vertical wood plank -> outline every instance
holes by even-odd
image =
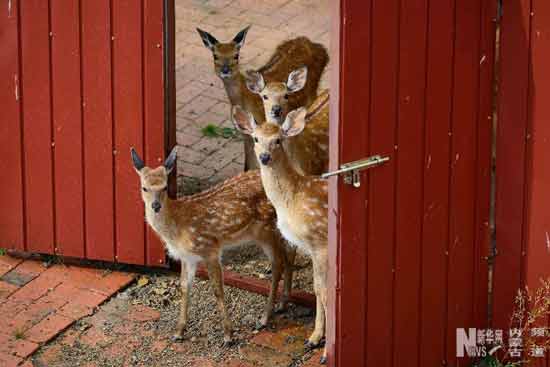
[[[494,73],[496,25],[495,21],[497,6],[497,0],[483,0],[481,4],[480,25],[481,23],[479,74],[479,104],[477,136],[477,177],[476,188],[477,192],[475,224],[475,265],[474,300],[473,308],[476,327],[487,328],[489,320],[489,274],[488,261],[490,254],[490,248],[491,234],[490,229],[492,154],[493,143],[493,103],[495,80]]]
[[[498,255],[495,259],[494,275],[493,304],[499,307],[493,307],[493,326],[499,328],[508,328],[509,318],[513,309],[513,303],[517,290],[521,287],[522,281],[524,255],[522,250],[523,234],[525,224],[524,215],[526,183],[525,179],[526,143],[530,69],[530,44],[531,0],[515,0],[503,3],[507,15],[502,18],[500,38],[506,42],[500,42],[499,85],[496,178],[496,226]]]
[[[166,1],[164,10],[165,14],[164,20],[166,33],[164,36],[166,40],[164,56],[166,57],[164,74],[165,76],[164,81],[166,89],[166,94],[164,97],[165,104],[164,105],[166,116],[165,122],[167,127],[165,143],[165,154],[169,154],[172,148],[177,145],[176,136],[176,129],[177,125],[176,116],[176,91],[175,68],[176,57],[175,56],[175,44],[176,42],[175,27],[176,22],[175,17],[175,2],[171,1]],[[177,175],[171,175],[169,182],[168,192],[171,198],[177,198]]]
[[[548,141],[550,141],[550,107],[548,103],[550,92],[550,71],[548,67],[550,52],[550,5],[547,1],[533,0],[532,7],[531,48],[532,52],[531,71],[529,77],[529,93],[530,99],[528,103],[529,112],[528,129],[529,141],[527,178],[529,179],[528,216],[526,243],[527,256],[525,283],[531,290],[540,287],[540,280],[549,278],[550,260],[550,216],[548,212],[548,204],[550,200],[550,158]]]
[[[5,2],[0,5],[0,42],[4,50],[0,59],[0,79],[4,81],[0,89],[0,100],[2,100],[2,107],[0,111],[0,155],[0,172],[4,172],[0,187],[0,201],[2,205],[0,212],[0,247],[20,250],[24,250],[24,201],[22,148],[21,96],[20,83],[21,76],[19,68],[19,22],[18,18],[19,2],[15,1],[11,3]]]
[[[367,299],[367,327],[366,366],[392,365],[392,336],[394,331],[393,316],[395,232],[395,175],[397,160],[397,153],[395,149],[397,132],[397,109],[399,50],[399,30],[400,2],[396,0],[373,0],[372,29],[373,34],[372,55],[372,72],[371,87],[373,92],[370,107],[370,117],[369,136],[370,154],[379,154],[392,157],[390,162],[369,172],[368,220]]]
[[[400,15],[400,45],[398,119],[399,128],[397,138],[398,149],[396,183],[396,217],[395,284],[394,307],[393,366],[415,366],[418,362],[420,315],[419,305],[420,299],[419,291],[421,286],[421,250],[423,215],[423,191],[424,143],[426,60],[427,1],[402,0]]]
[[[542,286],[541,280],[549,280],[550,258],[550,216],[548,212],[548,204],[550,200],[550,150],[548,143],[550,139],[550,107],[548,103],[550,92],[548,62],[550,54],[550,4],[546,1],[532,0],[530,37],[531,41],[531,57],[528,75],[529,97],[528,103],[526,165],[526,196],[527,204],[524,243],[526,255],[524,267],[525,271],[524,284],[533,292]],[[547,352],[545,358],[533,358],[532,366],[550,366],[550,359]],[[540,320],[539,326],[548,327],[548,318]]]
[[[164,139],[165,135],[164,116],[164,109],[163,46],[163,2],[156,0],[144,0],[144,37],[143,41],[145,73],[144,83],[145,133],[145,163],[152,167],[160,165],[164,159]],[[146,261],[148,265],[158,266],[165,263],[165,254],[163,246],[158,237],[148,225],[146,231]]]
[[[27,251],[42,253],[54,253],[54,211],[53,188],[51,104],[50,75],[49,2],[40,0],[20,1],[21,39],[21,77],[23,101],[23,139],[25,143],[24,158],[25,165],[24,186],[26,191],[25,212],[25,225],[27,232]]]
[[[474,271],[474,263],[476,262],[474,225],[475,219],[477,156],[477,138],[479,71],[480,57],[479,53],[480,33],[480,3],[475,0],[458,2],[455,11],[455,46],[454,81],[452,123],[452,145],[450,165],[451,169],[449,231],[449,258],[447,312],[447,360],[451,366],[461,363],[456,359],[456,350],[451,346],[456,345],[456,328],[472,325],[474,320],[472,306],[474,301],[473,286],[475,280]]]
[[[354,325],[350,317],[343,313],[341,301],[343,296],[353,293],[352,285],[343,288],[340,277],[344,269],[341,264],[343,243],[349,243],[349,239],[340,224],[340,220],[352,211],[343,210],[348,203],[340,200],[340,179],[333,177],[329,179],[328,212],[328,258],[333,260],[334,266],[328,266],[327,284],[328,288],[327,299],[328,303],[327,312],[326,338],[327,362],[329,366],[341,366],[346,365],[342,359],[354,355],[359,357],[358,348],[363,348],[365,337],[364,330],[360,327],[364,325],[364,318],[359,325],[357,336],[351,336],[346,342],[342,342],[342,338],[347,334],[342,332],[343,323],[347,318],[349,325]],[[341,147],[341,126],[345,126],[342,118],[344,111],[343,105],[344,97],[342,93],[344,84],[340,79],[344,70],[343,65],[345,38],[348,32],[344,26],[345,22],[341,19],[346,15],[346,1],[330,1],[331,26],[330,55],[332,66],[330,72],[330,87],[329,166],[331,171],[339,167]],[[358,213],[361,218],[358,223],[366,223],[366,218],[362,215],[367,211],[363,210]],[[346,350],[350,345],[354,348],[349,339],[357,342],[357,347],[350,351]],[[354,246],[363,247],[365,246],[360,242]],[[370,10],[370,0],[367,4]],[[348,303],[349,306],[355,303]],[[357,365],[361,366],[360,361]],[[370,61],[369,57],[365,58]],[[363,266],[367,265],[363,262]]]
[[[52,64],[52,79],[53,121],[55,148],[54,153],[54,169],[56,220],[56,253],[64,256],[77,257],[85,257],[84,242],[84,213],[82,151],[81,86],[80,63],[80,14],[79,1],[67,0],[51,0],[51,22],[52,40],[51,44]]]
[[[338,366],[365,366],[365,356],[367,312],[366,292],[367,272],[367,175],[363,172],[362,177],[363,185],[358,189],[343,184],[342,179],[338,179],[338,196],[341,216],[338,220],[339,248],[330,250],[337,252],[338,273],[332,275],[338,290],[335,301],[337,311],[335,325],[337,357],[336,362]],[[341,48],[333,49],[333,53],[340,52],[340,66],[333,69],[338,71],[340,89],[335,92],[331,90],[331,139],[338,138],[340,149],[334,150],[335,141],[331,141],[331,154],[333,169],[341,163],[352,161],[365,157],[368,153],[368,127],[370,122],[369,111],[371,76],[371,27],[365,27],[365,19],[371,20],[371,1],[358,2],[350,0],[342,1],[341,19],[347,19],[342,28]],[[341,144],[352,140],[355,144]],[[360,59],[361,63],[355,62]]]
[[[119,262],[138,264],[145,264],[145,253],[144,249],[145,231],[143,206],[141,198],[139,180],[131,163],[130,148],[135,147],[143,156],[143,90],[142,80],[143,76],[142,53],[142,11],[141,2],[126,0],[112,1],[113,39],[114,126],[115,146],[115,210],[116,232],[116,257]]]
[[[425,147],[424,170],[424,191],[422,263],[421,313],[420,348],[420,366],[437,366],[445,360],[446,310],[447,249],[448,241],[449,189],[449,166],[453,73],[454,55],[453,51],[454,39],[454,0],[430,1],[429,6],[427,65]]]
[[[81,4],[82,24],[82,73],[84,148],[84,158],[86,237],[86,254],[89,259],[109,261],[114,261],[114,215],[113,202],[114,198],[113,159],[113,139],[111,77],[111,45],[110,0],[82,0]]]

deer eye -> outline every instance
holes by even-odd
[[[288,100],[289,96],[290,95],[286,94],[284,95],[284,99]]]
[[[214,60],[218,60],[218,56],[216,55],[213,56]]]
[[[258,143],[258,139],[259,138],[255,137],[253,138],[255,143]]]
[[[234,59],[237,60],[239,59],[239,55],[238,54],[234,56]]]
[[[147,188],[143,187],[142,189],[144,192],[148,192]]]
[[[266,95],[264,95],[262,96],[264,100],[267,100],[268,98],[268,96]]]

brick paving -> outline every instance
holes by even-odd
[[[243,338],[229,358],[218,361],[208,356],[198,356],[192,353],[197,341],[188,338],[182,343],[172,343],[167,332],[162,326],[161,312],[151,307],[134,302],[123,293],[116,297],[112,296],[135,280],[135,274],[74,266],[58,265],[49,266],[37,260],[15,258],[4,254],[0,259],[1,281],[12,286],[6,287],[0,303],[0,367],[67,366],[66,359],[69,354],[73,358],[84,350],[101,351],[91,360],[81,360],[80,366],[121,366],[134,365],[145,366],[144,361],[133,363],[137,351],[158,362],[176,356],[180,362],[174,361],[168,365],[200,366],[247,367],[255,366],[284,367],[295,365],[296,361],[304,361],[302,366],[319,366],[320,350],[305,353],[304,342],[313,329],[313,317],[304,323],[284,315],[277,316],[270,329],[258,332],[244,331]],[[140,285],[134,284],[129,291]],[[21,279],[26,280],[22,285]]]
[[[329,0],[272,0],[266,1],[244,0],[176,0],[176,63],[177,115],[177,142],[179,146],[178,165],[178,179],[180,192],[188,193],[200,190],[242,171],[244,162],[242,143],[239,139],[225,139],[221,137],[209,137],[203,135],[202,128],[210,124],[222,127],[233,127],[229,119],[230,106],[221,81],[213,72],[213,62],[211,52],[203,46],[202,42],[195,29],[198,27],[211,33],[220,41],[230,40],[247,25],[252,25],[241,53],[241,70],[257,68],[261,66],[267,61],[278,44],[287,39],[303,35],[328,47],[330,26],[329,9]],[[321,88],[329,87],[326,71],[321,82]]]
[[[48,266],[39,261],[28,259],[20,259],[3,254],[0,259],[0,366],[31,366],[29,358],[44,344],[55,337],[72,324],[83,317],[92,314],[96,308],[120,289],[129,284],[134,278],[134,274],[117,272],[106,272],[100,269],[81,268],[73,266],[58,265]]]

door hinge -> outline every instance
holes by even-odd
[[[389,156],[383,157],[379,155],[375,155],[364,159],[355,161],[341,165],[339,170],[334,171],[325,173],[321,175],[321,178],[325,179],[329,177],[337,175],[344,174],[344,184],[352,185],[357,188],[361,186],[360,177],[360,171],[378,166],[390,160]]]

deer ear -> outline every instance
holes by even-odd
[[[258,94],[262,93],[261,92],[265,87],[265,82],[263,77],[261,73],[260,73],[256,71],[250,70],[246,72],[246,84],[248,89],[252,92]]]
[[[250,27],[250,25],[249,25],[238,33],[233,39],[233,41],[236,45],[239,50],[244,44],[244,40],[245,42],[246,35]]]
[[[233,122],[236,128],[244,134],[251,135],[256,127],[257,126],[253,116],[249,112],[245,110],[239,105],[234,105],[232,108],[232,114],[231,112]]]
[[[307,76],[308,70],[307,66],[304,66],[290,73],[288,79],[287,84],[287,88],[291,93],[297,92],[304,88],[307,80]]]
[[[219,41],[209,33],[198,28],[196,28],[196,29],[200,36],[205,46],[206,47],[213,51],[214,50],[214,46],[219,43]]]
[[[170,153],[166,159],[165,158],[164,166],[166,170],[168,175],[169,175],[175,166],[176,161],[177,157],[177,146],[175,146]]]
[[[287,137],[295,136],[302,132],[305,127],[306,122],[305,119],[307,110],[303,107],[292,111],[288,113],[282,127],[283,134]]]
[[[131,149],[131,154],[132,160],[135,170],[139,173],[145,166],[144,162],[143,161],[139,156],[133,147]]]

